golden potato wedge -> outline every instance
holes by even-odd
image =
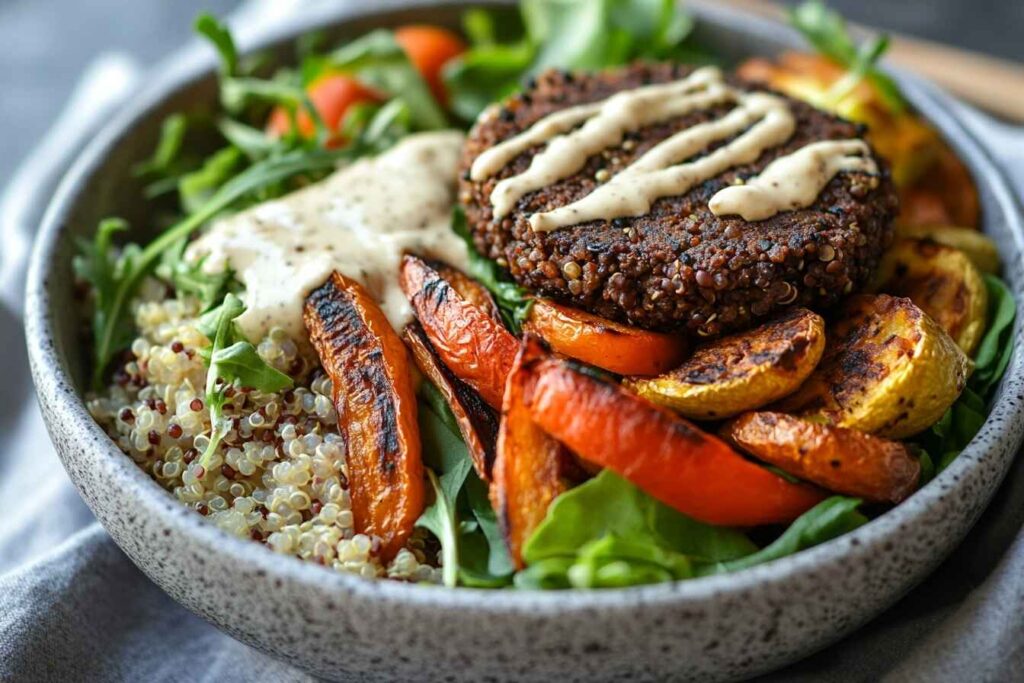
[[[856,430],[815,423],[794,416],[771,412],[750,412],[742,415],[723,426],[721,434],[726,441],[760,460],[776,466],[788,473],[831,490],[875,502],[899,503],[917,488],[921,468],[920,463],[904,444],[865,434]]]
[[[712,341],[699,347],[687,361],[668,373],[652,378],[634,378],[626,380],[626,385],[641,396],[674,409],[685,416],[695,419],[715,419],[728,417],[763,406],[796,390],[814,369],[821,357],[825,346],[824,322],[820,316],[806,309],[795,308],[754,329]]]
[[[978,269],[985,273],[996,274],[1000,271],[1001,265],[998,249],[992,240],[978,230],[950,225],[914,225],[897,223],[896,230],[897,238],[910,238],[927,240],[958,249],[964,253]]]
[[[981,274],[966,255],[957,249],[928,240],[902,239],[893,244],[884,254],[876,274],[876,289],[890,295],[907,297],[939,324],[969,356],[973,353],[985,331],[988,300],[987,288]]]
[[[808,379],[795,393],[779,402],[771,410],[796,414],[811,419],[894,439],[911,436],[934,424],[961,393],[973,364],[947,333],[909,299],[884,295],[856,295],[847,301],[831,327],[822,360]]]

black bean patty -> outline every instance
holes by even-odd
[[[698,123],[724,115],[727,105],[646,127],[628,135],[622,146],[591,157],[579,173],[521,198],[512,213],[495,223],[488,197],[499,180],[524,171],[540,147],[524,153],[495,176],[481,183],[470,181],[468,170],[480,152],[523,131],[543,116],[572,105],[604,99],[621,90],[685,77],[693,68],[666,64],[637,64],[623,69],[591,75],[549,71],[524,91],[485,113],[471,131],[463,154],[459,196],[478,250],[502,264],[517,282],[539,294],[614,320],[654,329],[685,329],[706,337],[748,327],[781,307],[800,306],[821,309],[863,286],[890,240],[898,200],[886,166],[879,160],[880,178],[860,173],[839,173],[811,206],[750,224],[737,216],[714,216],[707,203],[719,189],[757,174],[772,160],[817,140],[863,137],[864,128],[788,98],[797,120],[797,131],[787,143],[765,152],[755,163],[739,166],[678,196],[659,199],[646,216],[585,223],[547,233],[533,233],[528,222],[529,214],[561,207],[588,194],[599,184],[596,176],[614,175],[666,137]],[[734,86],[754,87],[733,79]]]

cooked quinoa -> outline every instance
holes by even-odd
[[[127,455],[182,503],[206,517],[227,533],[267,545],[272,550],[369,578],[384,577],[421,582],[440,582],[440,570],[429,563],[424,534],[420,530],[386,567],[377,556],[380,540],[354,531],[344,444],[337,431],[337,415],[331,398],[332,384],[313,356],[278,328],[256,344],[259,355],[269,364],[294,378],[296,388],[280,393],[264,393],[243,388],[229,389],[223,415],[233,424],[207,469],[199,465],[198,457],[208,445],[211,426],[205,396],[206,368],[198,351],[210,343],[197,327],[200,306],[195,299],[164,299],[166,290],[153,280],[133,308],[138,335],[105,396],[90,397],[88,409]]]

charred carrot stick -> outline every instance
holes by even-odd
[[[488,310],[465,298],[444,277],[440,269],[415,256],[407,255],[402,262],[400,283],[414,310],[416,317],[437,354],[454,375],[477,391],[488,404],[495,408],[501,408],[506,379],[518,351],[519,343]]]
[[[424,489],[416,399],[405,346],[373,299],[358,283],[334,272],[326,283],[311,293],[305,302],[304,319],[310,338],[325,370],[333,381],[333,396],[339,419],[339,429],[347,445],[346,457],[355,527],[358,532],[380,537],[382,541],[382,559],[389,560],[405,545],[423,508]]]
[[[440,360],[419,324],[414,322],[406,328],[402,336],[421,372],[442,394],[455,417],[460,432],[466,445],[478,475],[485,481],[490,481],[498,429],[498,417],[495,411],[483,401],[478,393],[456,377]]]
[[[657,375],[672,369],[685,360],[688,350],[686,340],[681,336],[650,331],[614,322],[580,310],[559,305],[547,300],[537,299],[523,328],[544,339],[554,351],[617,374],[626,375]]]
[[[898,503],[915,491],[920,474],[920,463],[903,444],[873,436],[856,430],[815,423],[783,413],[767,412],[753,412],[744,414],[725,425],[721,433],[726,440],[762,461],[772,464],[793,475],[820,485],[828,489],[872,501]]]
[[[812,487],[793,483],[741,457],[721,440],[698,429],[688,421],[633,394],[615,384],[582,372],[570,362],[549,358],[534,365],[535,379],[529,402],[529,414],[543,430],[587,460],[616,472],[649,494],[685,514],[709,524],[747,526],[791,521],[825,498],[822,492]]]
[[[570,487],[564,476],[569,455],[562,445],[549,436],[534,423],[525,401],[532,390],[531,386],[535,379],[532,366],[546,355],[536,339],[527,338],[518,353],[508,379],[502,410],[490,497],[514,562],[519,569],[523,567],[522,546],[544,518],[550,505],[556,497]]]

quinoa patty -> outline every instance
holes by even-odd
[[[627,136],[622,145],[590,158],[581,172],[521,198],[508,216],[495,223],[488,196],[501,179],[524,172],[540,146],[524,153],[483,183],[470,180],[468,170],[479,153],[521,132],[546,115],[569,106],[604,99],[621,90],[682,78],[692,71],[690,67],[665,64],[637,64],[624,69],[589,75],[547,71],[522,93],[485,112],[470,133],[463,154],[459,196],[478,250],[505,266],[517,282],[540,294],[612,319],[654,329],[685,329],[707,336],[745,328],[783,306],[827,307],[865,283],[890,239],[898,200],[886,165],[876,158],[882,176],[840,172],[811,206],[750,224],[737,216],[714,216],[707,203],[719,189],[760,173],[772,160],[814,141],[863,137],[864,128],[787,97],[797,122],[796,132],[785,144],[765,152],[755,163],[737,166],[681,195],[659,199],[645,216],[586,223],[545,233],[530,230],[529,214],[553,209],[580,199],[659,142],[681,130],[724,114],[730,107],[720,106],[643,128]],[[756,89],[733,78],[732,84]]]

